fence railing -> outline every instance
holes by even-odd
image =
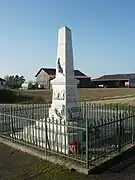
[[[1,104],[0,105],[0,113],[5,114],[7,114],[13,116],[23,117],[32,119],[36,119],[47,118],[49,114],[49,109],[51,106],[51,104],[3,104],[5,105]]]
[[[99,164],[109,158],[116,155],[126,148],[130,144],[134,144],[135,126],[135,114],[134,107],[118,104],[103,105],[83,103],[80,105],[82,114],[82,119],[69,119],[65,121],[62,120],[48,119],[48,111],[50,107],[50,104],[32,105],[0,105],[0,136],[9,139],[14,142],[18,142],[24,145],[36,148],[46,152],[46,156],[53,155],[58,155],[79,162],[83,164],[88,168],[91,166]]]

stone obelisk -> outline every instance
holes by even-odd
[[[60,28],[58,32],[58,46],[57,50],[56,69],[56,78],[51,81],[53,92],[52,99],[52,103],[51,107],[49,111],[49,119],[53,118],[58,120],[60,119],[68,121],[72,121],[78,118],[79,120],[80,116],[80,109],[78,105],[77,98],[77,85],[79,82],[79,80],[75,79],[74,74],[74,65],[73,56],[72,39],[72,35],[71,31],[68,27],[64,26],[65,27]]]

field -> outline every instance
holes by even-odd
[[[119,99],[130,98],[130,101],[133,97],[135,104],[135,88],[96,88],[89,88],[87,89],[78,89],[78,94],[77,92],[78,100],[81,101],[99,101],[106,100]],[[42,103],[51,102],[52,98],[52,91],[50,90],[1,90],[0,93],[0,103],[38,103]]]
[[[131,97],[135,97],[135,88],[95,88],[90,88],[86,89],[78,89],[78,100],[80,101],[84,101],[84,100],[88,101],[99,100],[107,99],[118,98]],[[21,94],[31,96],[31,95],[37,98],[40,97],[44,99],[44,100],[51,101],[52,95],[52,91],[50,90],[27,90],[22,92],[21,93]]]

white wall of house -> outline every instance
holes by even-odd
[[[20,90],[21,89],[28,89],[28,86],[29,82],[24,82],[21,86]]]
[[[36,80],[36,81],[39,85],[45,87],[43,88],[49,89],[49,80],[50,78],[48,74],[43,70],[41,70],[41,72],[37,75]]]

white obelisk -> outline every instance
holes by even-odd
[[[78,141],[79,137],[78,133],[72,133],[73,129],[70,129],[68,125],[73,125],[77,124],[77,121],[82,118],[80,108],[77,101],[77,85],[79,82],[78,80],[74,78],[74,64],[73,57],[72,38],[71,31],[68,27],[64,26],[65,27],[60,28],[58,34],[58,46],[57,50],[56,69],[56,78],[51,81],[53,91],[51,108],[49,110],[49,117],[48,119],[49,121],[47,126],[51,128],[47,131],[52,133],[49,136],[49,141],[54,145],[50,148],[67,154],[69,151],[69,145],[76,139]],[[50,126],[49,124],[50,120],[55,123],[54,124]]]
[[[49,111],[49,118],[52,118],[57,119],[61,118],[64,120],[73,120],[79,118],[80,118],[80,109],[77,102],[77,85],[79,82],[78,80],[74,78],[74,66],[73,55],[72,40],[72,36],[71,31],[68,27],[64,26],[65,27],[60,28],[58,34],[58,46],[57,50],[56,69],[56,77],[55,79],[51,81],[53,92],[52,101],[52,105]]]

